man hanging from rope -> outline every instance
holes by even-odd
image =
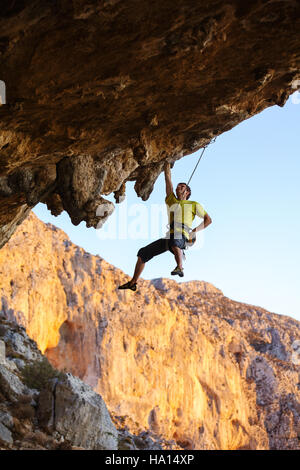
[[[186,244],[193,244],[196,239],[196,232],[204,229],[212,222],[211,218],[199,203],[195,201],[189,201],[191,190],[189,186],[185,183],[179,183],[176,188],[176,196],[175,196],[171,179],[171,169],[170,164],[166,162],[164,168],[166,187],[166,196],[165,201],[168,207],[169,223],[170,228],[168,233],[165,238],[161,238],[140,249],[137,254],[138,258],[135,268],[134,275],[130,281],[120,286],[119,289],[127,289],[136,290],[136,284],[145,266],[145,263],[154,257],[167,251],[173,252],[177,264],[175,269],[170,274],[175,275],[184,276],[182,264],[182,250],[186,249]],[[200,225],[192,230],[192,223],[196,215],[204,219]]]

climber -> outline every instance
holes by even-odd
[[[176,197],[173,191],[173,187],[171,179],[171,170],[170,163],[166,162],[164,168],[166,187],[166,196],[165,201],[168,207],[169,223],[169,230],[165,238],[161,238],[140,249],[137,254],[138,258],[135,268],[134,275],[130,281],[118,287],[120,289],[130,289],[135,291],[137,282],[145,266],[145,263],[154,257],[167,251],[173,252],[177,264],[175,269],[170,274],[175,275],[184,276],[182,264],[182,252],[186,247],[186,245],[192,245],[196,239],[196,232],[204,229],[212,222],[211,218],[199,203],[195,201],[189,201],[191,190],[189,186],[185,183],[179,183],[176,188]],[[196,214],[200,218],[204,219],[201,224],[193,229],[191,227]]]

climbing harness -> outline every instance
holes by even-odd
[[[190,182],[198,166],[205,151],[208,146],[216,141],[216,137],[215,137],[206,145],[205,145],[202,151],[197,163],[196,164],[196,165],[188,181],[187,185],[189,185]]]
[[[190,234],[192,231],[192,229],[187,225],[186,224],[172,221],[170,224],[167,224],[167,230],[166,238],[166,240],[169,235],[170,237],[170,229],[175,230],[175,228],[179,228],[184,229]],[[194,237],[194,240],[185,242],[185,246],[182,250],[183,258],[185,262],[186,260],[185,250],[193,246],[196,240],[196,237]]]

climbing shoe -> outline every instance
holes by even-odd
[[[183,269],[181,269],[177,266],[171,273],[171,275],[180,275],[178,276],[182,277],[184,276]]]
[[[131,282],[128,282],[118,287],[118,289],[130,289],[134,291],[136,291],[136,283],[132,284],[129,283]]]

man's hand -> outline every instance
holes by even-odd
[[[194,229],[190,231],[189,235],[188,244],[189,242],[192,246],[195,243],[196,239],[196,230]]]
[[[194,228],[189,234],[189,238],[188,242],[194,244],[196,241],[196,232]]]

